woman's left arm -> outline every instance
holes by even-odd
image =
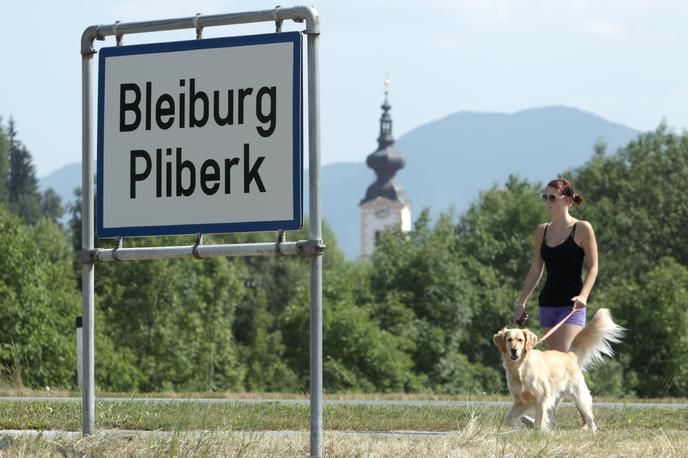
[[[585,264],[587,271],[586,277],[579,295],[572,298],[575,308],[584,308],[587,304],[587,300],[594,284],[598,273],[598,256],[597,245],[593,228],[589,222],[580,220],[579,227],[580,225],[581,245],[585,253]]]

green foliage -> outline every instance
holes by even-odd
[[[367,392],[403,391],[413,384],[410,371],[412,364],[409,356],[399,349],[400,338],[382,330],[365,309],[346,300],[325,302],[323,330],[324,386],[327,391],[363,391]],[[286,342],[291,351],[285,356],[305,383],[309,374],[308,357],[309,340],[308,336],[309,322],[309,308],[306,294],[299,294],[301,299],[290,305],[282,316],[282,327]]]
[[[244,301],[239,303],[233,331],[240,348],[240,359],[246,370],[244,388],[249,391],[299,391],[303,388],[301,382],[282,357],[286,351],[281,331],[276,325],[275,315],[270,313],[267,306],[267,298],[265,292],[256,288],[252,288],[247,291]]]
[[[337,248],[333,234],[325,226],[323,235],[329,245],[323,260],[323,352],[324,387],[328,391],[404,391],[414,384],[410,356],[403,351],[405,345],[402,338],[385,331],[371,315],[370,299],[371,295],[368,283],[368,270],[365,264],[348,262]],[[299,377],[304,389],[308,387],[309,365],[309,343],[310,303],[308,282],[302,282],[297,287],[279,321],[286,348],[284,356],[289,366]],[[303,278],[309,278],[305,269]]]
[[[619,398],[624,397],[630,393],[629,384],[624,382],[624,368],[628,361],[623,362],[616,359],[607,359],[603,362],[592,367],[586,375],[586,382],[590,390],[593,395],[602,395]]]
[[[613,377],[623,376],[623,388],[607,389],[613,391],[634,392],[641,396],[686,395],[686,369],[684,364],[688,326],[685,310],[688,299],[686,291],[686,269],[688,265],[688,207],[682,191],[688,181],[688,134],[675,134],[666,125],[661,125],[654,131],[643,134],[613,155],[598,153],[585,165],[564,175],[569,175],[586,199],[579,216],[594,223],[600,255],[600,273],[594,295],[596,302],[612,309],[623,325],[629,328],[629,336],[620,347],[619,364],[610,365],[614,370]]]
[[[121,263],[98,266],[97,296],[98,306],[105,315],[108,327],[102,331],[111,337],[115,346],[129,349],[138,359],[137,365],[143,377],[137,388],[143,391],[167,389],[208,391],[238,389],[243,381],[243,369],[238,366],[238,351],[231,331],[236,305],[244,294],[243,279],[245,274],[240,266],[220,257],[197,262],[193,260],[149,261]],[[156,238],[145,241],[162,246],[171,244],[169,239]],[[132,245],[139,245],[144,242],[135,239],[126,241]]]
[[[403,391],[411,382],[408,378],[410,374],[411,362],[409,356],[400,351],[397,344],[399,338],[379,329],[376,323],[371,320],[367,312],[359,307],[349,304],[338,304],[331,308],[324,325],[324,331],[327,335],[326,350],[329,381],[327,391],[359,390],[368,391]],[[355,381],[343,379],[335,367],[345,367],[345,372],[353,375]]]
[[[82,206],[81,187],[74,190],[74,198],[71,204],[69,204],[67,209],[69,213],[68,231],[70,235],[72,247],[76,251],[80,250],[82,246],[82,223],[81,214]]]
[[[635,383],[628,387],[641,396],[688,396],[688,308],[688,269],[671,258],[662,258],[655,267],[637,280],[627,279],[619,281],[609,288],[606,298],[614,307],[615,315],[621,324],[628,329],[628,337],[620,347],[620,353],[628,355],[627,370],[632,373],[631,380]]]
[[[415,373],[419,380],[427,379],[427,384],[439,391],[454,392],[482,391],[495,386],[494,377],[482,374],[480,366],[474,366],[459,353],[459,348],[471,341],[477,326],[483,338],[492,330],[485,332],[483,317],[476,314],[478,292],[465,259],[467,254],[458,241],[457,224],[452,213],[440,215],[435,225],[431,226],[428,210],[422,212],[410,234],[404,234],[399,231],[386,231],[379,239],[372,259],[371,274],[371,284],[375,299],[374,314],[384,330],[402,337],[403,349],[410,353],[413,359]],[[459,371],[463,376],[453,378]],[[467,373],[462,370],[471,367]]]
[[[471,361],[493,368],[501,366],[501,359],[491,340],[492,334],[510,322],[512,309],[528,270],[533,253],[535,228],[547,219],[547,213],[540,200],[542,185],[538,183],[533,184],[511,175],[503,188],[496,186],[482,193],[461,218],[456,239],[457,251],[462,253],[462,264],[472,285],[470,303],[475,317],[467,328],[468,336],[460,345],[461,353],[468,355]],[[537,327],[537,313],[531,313],[530,327]]]
[[[328,246],[323,259],[323,332],[324,386],[326,391],[475,393],[505,391],[500,356],[490,337],[510,321],[513,305],[529,268],[536,226],[549,218],[538,196],[543,185],[511,176],[504,185],[484,190],[461,216],[450,210],[431,222],[428,210],[422,211],[409,234],[394,228],[381,233],[371,260],[348,261],[339,250],[333,232],[324,224],[323,237]],[[289,255],[225,259],[152,261],[100,264],[96,265],[96,381],[100,389],[130,391],[197,390],[307,391],[309,387],[310,309],[309,260]],[[688,396],[688,230],[688,207],[681,191],[688,180],[688,134],[677,135],[663,125],[610,155],[601,141],[596,144],[589,163],[563,174],[587,200],[572,215],[592,222],[597,236],[601,268],[588,313],[603,305],[630,331],[622,345],[614,345],[619,357],[593,368],[587,376],[592,392],[620,396]],[[17,138],[13,121],[6,129],[0,122],[0,189],[5,185],[8,192],[0,195],[12,212],[0,208],[0,362],[4,378],[34,386],[74,386],[75,376],[73,318],[80,313],[80,268],[74,259],[81,246],[81,199],[69,209],[71,219],[66,234],[56,223],[64,210],[52,189],[39,196],[30,155]],[[275,241],[277,233],[209,235],[204,243],[243,243]],[[194,239],[188,236],[126,239],[125,247],[189,245]],[[308,240],[308,221],[302,230],[286,233],[289,240]],[[532,300],[529,327],[537,329],[537,314]],[[97,240],[97,246],[111,247],[111,241]]]
[[[533,184],[510,175],[503,189],[494,186],[489,190],[481,193],[479,197],[462,216],[459,224],[457,242],[461,251],[485,266],[490,266],[507,285],[519,289],[530,267],[530,262],[533,252],[534,236],[537,226],[548,219],[546,208],[542,204],[540,198],[543,186],[539,183]]]
[[[64,212],[61,203],[61,199],[54,190],[48,189],[43,195],[39,192],[35,169],[31,155],[28,150],[18,138],[14,121],[11,117],[6,128],[0,116],[0,205],[4,205],[16,214],[20,215],[24,222],[34,224],[44,215],[56,223]]]
[[[43,220],[35,227],[26,226],[0,206],[0,232],[2,239],[0,246],[0,321],[0,366],[5,374],[12,373],[15,379],[10,382],[32,386],[54,386],[69,387],[73,385],[75,368],[74,321],[80,301],[72,281],[70,251],[64,235],[54,224]]]
[[[413,355],[415,373],[427,376],[430,384],[437,392],[464,393],[503,390],[499,354],[489,338],[494,332],[509,322],[512,304],[529,266],[535,228],[547,217],[538,196],[541,185],[510,177],[504,189],[495,187],[481,194],[479,198],[456,223],[454,213],[442,214],[432,227],[427,210],[422,212],[410,234],[403,234],[398,231],[387,231],[379,239],[372,261],[371,283],[376,299],[375,314],[384,328],[407,339],[406,349]]]
[[[454,351],[447,353],[441,360],[438,366],[438,383],[435,390],[441,393],[471,395],[497,392],[502,390],[502,381],[503,375],[500,367],[487,367],[480,363],[471,363],[466,355],[460,352]]]
[[[473,258],[467,257],[464,261],[468,275],[472,280],[473,287],[470,302],[472,308],[474,312],[473,318],[467,328],[466,339],[459,343],[458,351],[467,356],[471,362],[478,363],[490,368],[500,368],[502,363],[500,354],[496,349],[491,339],[492,335],[504,326],[509,325],[513,308],[514,298],[518,296],[519,291],[515,288],[508,286],[509,282],[500,275],[495,268],[480,263]],[[532,316],[529,321],[529,327],[536,329],[538,324],[537,313],[531,313]],[[502,384],[501,389],[506,391],[506,385]]]
[[[582,217],[594,223],[600,251],[601,280],[629,275],[638,276],[651,269],[660,257],[669,256],[686,266],[688,262],[688,232],[685,228],[688,221],[688,207],[682,191],[688,181],[688,134],[678,135],[662,125],[654,131],[643,134],[612,156],[596,155],[591,161],[575,171],[568,173],[586,200],[579,213]]]
[[[2,118],[0,115],[0,205],[8,206],[9,202],[9,185],[8,181],[9,177],[9,139],[4,127]]]
[[[41,196],[40,200],[41,212],[44,216],[56,224],[58,224],[64,213],[64,209],[62,205],[62,200],[58,193],[52,188],[48,188]]]
[[[31,156],[28,150],[16,137],[16,131],[14,123],[11,118],[8,131],[9,143],[9,175],[8,180],[10,208],[16,213],[21,216],[24,221],[31,224],[36,222],[41,216],[40,195],[38,189],[38,182]]]

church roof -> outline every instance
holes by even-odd
[[[377,178],[375,182],[368,187],[365,197],[361,200],[360,205],[373,200],[378,197],[384,197],[402,204],[406,203],[406,198],[403,190],[401,186],[394,178],[397,171],[405,166],[405,161],[401,155],[394,147],[394,139],[392,135],[392,121],[389,111],[391,108],[387,98],[387,91],[385,91],[385,100],[381,107],[383,111],[380,121],[380,133],[378,139],[378,149],[368,156],[366,162],[368,166],[375,171]]]
[[[368,187],[365,197],[361,200],[360,205],[362,205],[375,199],[378,197],[383,197],[398,203],[405,204],[407,201],[405,194],[400,184],[396,180],[393,179],[382,182],[378,180]]]

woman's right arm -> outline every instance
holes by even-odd
[[[531,262],[531,266],[527,275],[520,295],[514,311],[513,321],[516,322],[525,312],[525,306],[528,300],[538,283],[542,275],[544,267],[544,263],[540,255],[541,243],[542,243],[546,224],[540,224],[536,230],[534,245],[534,250]]]

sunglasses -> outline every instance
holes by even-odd
[[[542,194],[541,198],[542,198],[543,201],[545,201],[556,202],[554,201],[567,197],[562,195],[549,194]]]

